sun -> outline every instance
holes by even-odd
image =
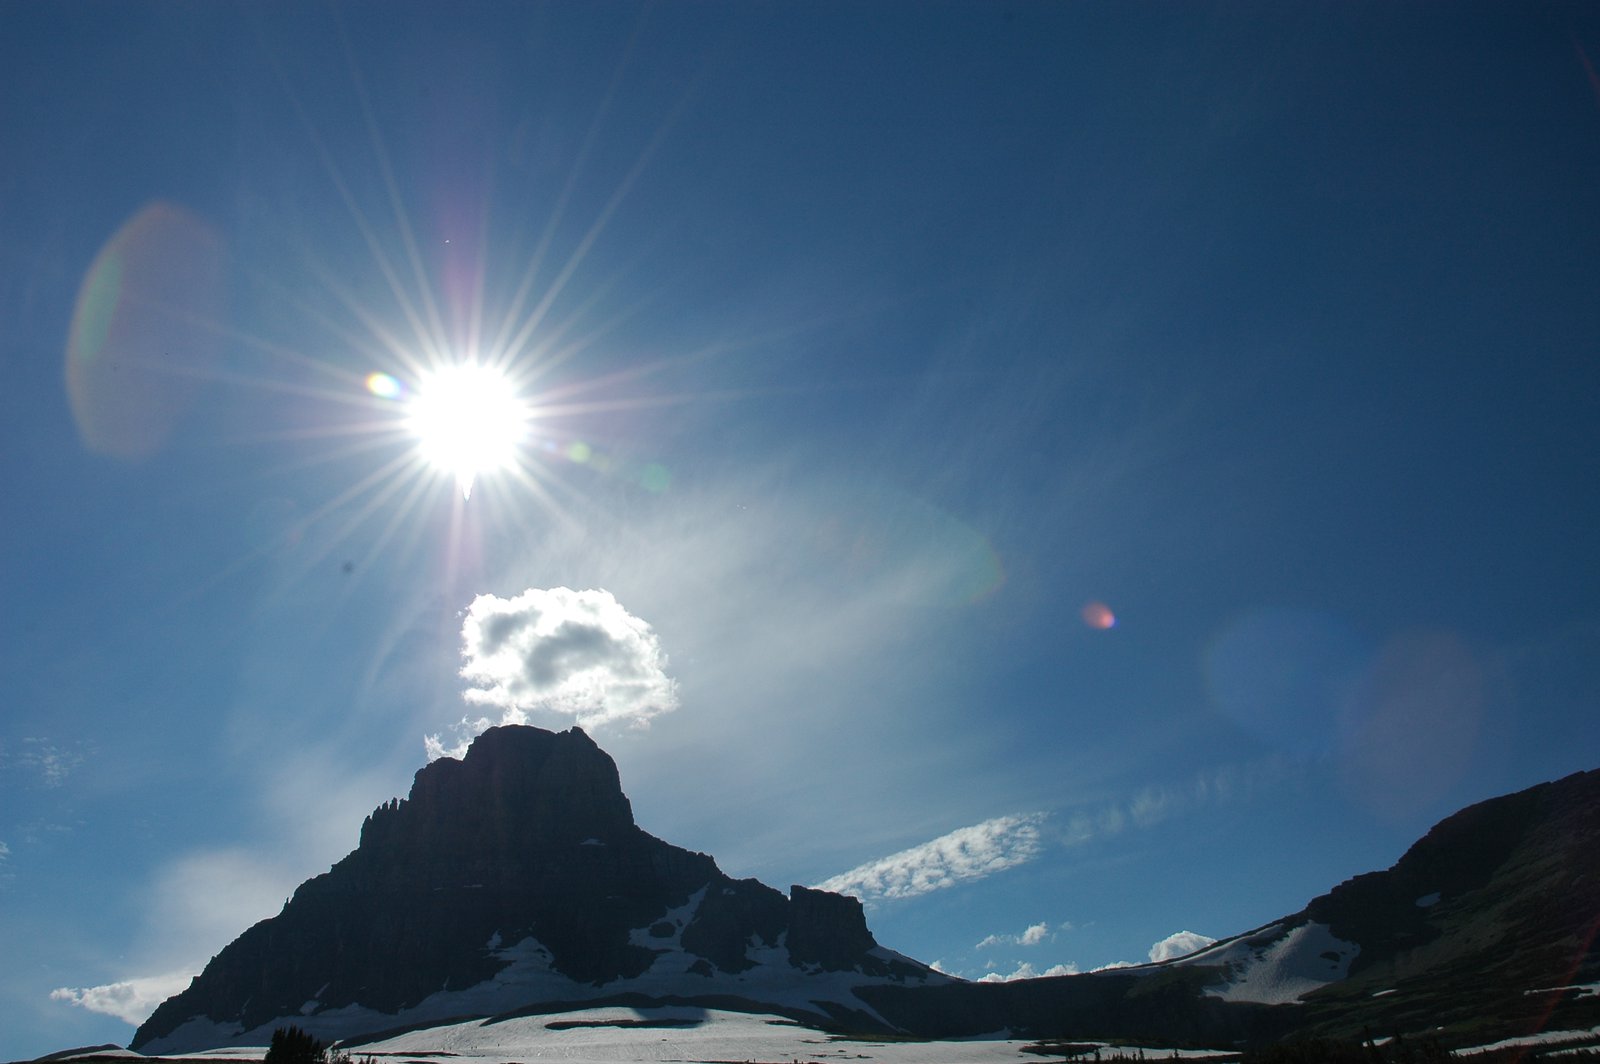
[[[513,466],[526,432],[530,411],[511,380],[499,369],[473,362],[461,362],[440,367],[421,376],[407,405],[407,428],[416,441],[421,456],[428,465],[455,478],[464,498],[468,499],[478,477]]]

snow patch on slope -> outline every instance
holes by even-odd
[[[1458,1056],[1467,1056],[1500,1051],[1505,1049],[1539,1047],[1574,1042],[1585,1042],[1600,1036],[1600,1025],[1589,1029],[1561,1030],[1546,1031],[1531,1035],[1511,1038],[1480,1046],[1458,1049],[1453,1052]]]
[[[630,931],[629,941],[631,945],[657,950],[680,950],[683,931],[693,920],[708,890],[709,885],[693,893],[684,905],[669,910],[661,917],[647,926]],[[664,923],[672,926],[670,935],[658,938],[652,935],[651,929]]]
[[[1312,991],[1344,978],[1360,947],[1335,937],[1327,925],[1308,923],[1289,928],[1279,923],[1256,933],[1226,941],[1182,959],[1179,964],[1222,967],[1222,983],[1208,987],[1205,994],[1232,1002],[1285,1004],[1297,1002]]]
[[[533,936],[496,948],[498,933],[489,940],[491,957],[508,963],[491,978],[461,990],[440,989],[412,1007],[390,1014],[357,1004],[273,1020],[249,1030],[204,1019],[192,1019],[167,1036],[152,1040],[141,1049],[149,1055],[168,1055],[221,1046],[267,1045],[275,1028],[291,1021],[323,1040],[347,1039],[387,1031],[457,1022],[469,1017],[493,1017],[550,1002],[584,1002],[634,993],[658,998],[703,994],[736,997],[826,1021],[830,1004],[868,1015],[888,1029],[894,1027],[852,991],[862,985],[943,983],[951,980],[937,973],[911,978],[872,976],[859,971],[831,972],[812,966],[802,969],[794,965],[782,937],[776,945],[748,942],[745,955],[758,965],[738,974],[718,969],[681,947],[681,936],[694,917],[707,891],[704,887],[682,904],[630,933],[630,942],[657,952],[651,966],[637,977],[615,979],[602,984],[577,982],[553,968],[551,952]],[[881,960],[905,960],[898,953],[880,948],[871,954]],[[649,930],[664,923],[672,927],[671,934],[653,938]]]

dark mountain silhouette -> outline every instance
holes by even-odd
[[[1590,771],[1472,806],[1439,823],[1388,871],[1356,877],[1309,905],[1305,913],[1360,946],[1346,979],[1309,998],[1303,1025],[1316,1032],[1349,1033],[1355,1018],[1377,1030],[1416,1030],[1442,1026],[1461,1042],[1600,1024],[1600,997],[1592,987],[1600,975],[1600,771]]]
[[[860,992],[879,1014],[899,1026],[936,1036],[968,1035],[1008,1026],[1046,1037],[1155,1039],[1169,1043],[1223,1045],[1298,1037],[1360,1038],[1363,1034],[1425,1033],[1448,1045],[1471,1045],[1548,1030],[1600,1026],[1600,771],[1591,771],[1470,806],[1436,825],[1389,869],[1352,878],[1294,914],[1175,961],[1093,974],[989,986],[873,987]]]
[[[986,985],[957,981],[876,945],[857,900],[797,886],[786,896],[754,880],[730,880],[709,856],[673,847],[637,828],[611,759],[582,732],[504,726],[482,734],[461,760],[439,759],[418,772],[408,799],[384,804],[365,821],[358,848],[327,872],[301,885],[279,915],[247,930],[137,1030],[131,1048],[153,1054],[266,1042],[275,1027],[291,1022],[321,1039],[347,1039],[467,1017],[555,1011],[588,1004],[685,1004],[786,1015],[815,1026],[949,1038],[1009,1030],[1020,1036],[1225,1046],[1299,1035],[1354,1037],[1364,1032],[1430,1032],[1450,1044],[1478,1043],[1541,1029],[1600,1025],[1600,950],[1600,770],[1471,806],[1437,825],[1389,870],[1355,877],[1294,914],[1176,961],[1083,975]]]
[[[185,1051],[222,1044],[262,1044],[277,1023],[291,1021],[318,1037],[337,1038],[454,1015],[500,1011],[544,1000],[609,1000],[619,995],[694,996],[781,1010],[810,1020],[878,1024],[848,992],[854,981],[925,982],[946,977],[876,945],[856,899],[795,886],[788,897],[752,879],[732,880],[708,856],[669,845],[636,827],[613,761],[578,728],[561,733],[510,725],[479,735],[462,760],[440,758],[418,772],[408,798],[381,806],[363,824],[358,848],[328,871],[302,884],[278,915],[251,927],[213,959],[187,989],[162,1004],[135,1034],[131,1047],[151,1052]]]

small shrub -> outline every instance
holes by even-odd
[[[325,1044],[297,1026],[292,1025],[274,1030],[263,1064],[326,1064],[326,1049]]]

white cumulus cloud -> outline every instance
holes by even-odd
[[[1041,851],[1040,826],[1045,814],[1034,813],[999,817],[955,831],[915,847],[866,863],[822,882],[817,888],[867,899],[912,897],[984,877],[1034,859]]]
[[[1028,926],[1021,934],[990,934],[976,944],[976,949],[984,949],[996,946],[1005,945],[1035,946],[1052,937],[1049,925],[1044,921]],[[1061,925],[1063,930],[1071,930],[1071,923]]]
[[[462,694],[467,703],[500,709],[502,724],[526,724],[528,711],[545,711],[571,717],[584,727],[616,722],[639,724],[678,706],[675,682],[666,675],[667,658],[651,625],[629,613],[608,590],[596,589],[577,591],[562,586],[554,589],[528,589],[511,599],[479,594],[467,610],[462,627],[462,676],[470,685]],[[475,734],[494,723],[487,718],[462,722],[462,730]],[[429,745],[430,755],[443,751],[435,735]]]
[[[79,988],[64,987],[51,990],[51,1000],[63,1001],[90,1011],[115,1017],[135,1026],[143,1023],[161,1002],[184,989],[193,977],[193,972],[175,972],[157,976],[130,979],[105,985]]]
[[[1023,962],[1017,969],[1008,974],[990,972],[976,981],[987,983],[1009,982],[1023,979],[1044,978],[1080,974],[1076,964],[1056,964],[1041,972],[1037,971],[1031,963]]]
[[[1218,940],[1190,931],[1179,931],[1153,944],[1148,951],[1150,963],[1157,963],[1182,958],[1213,944]],[[1116,961],[1090,970],[1097,972],[1128,968],[1140,967],[1143,962]]]
[[[1190,931],[1179,931],[1151,945],[1149,957],[1152,962],[1159,962],[1176,959],[1190,954],[1215,943],[1218,940]]]

